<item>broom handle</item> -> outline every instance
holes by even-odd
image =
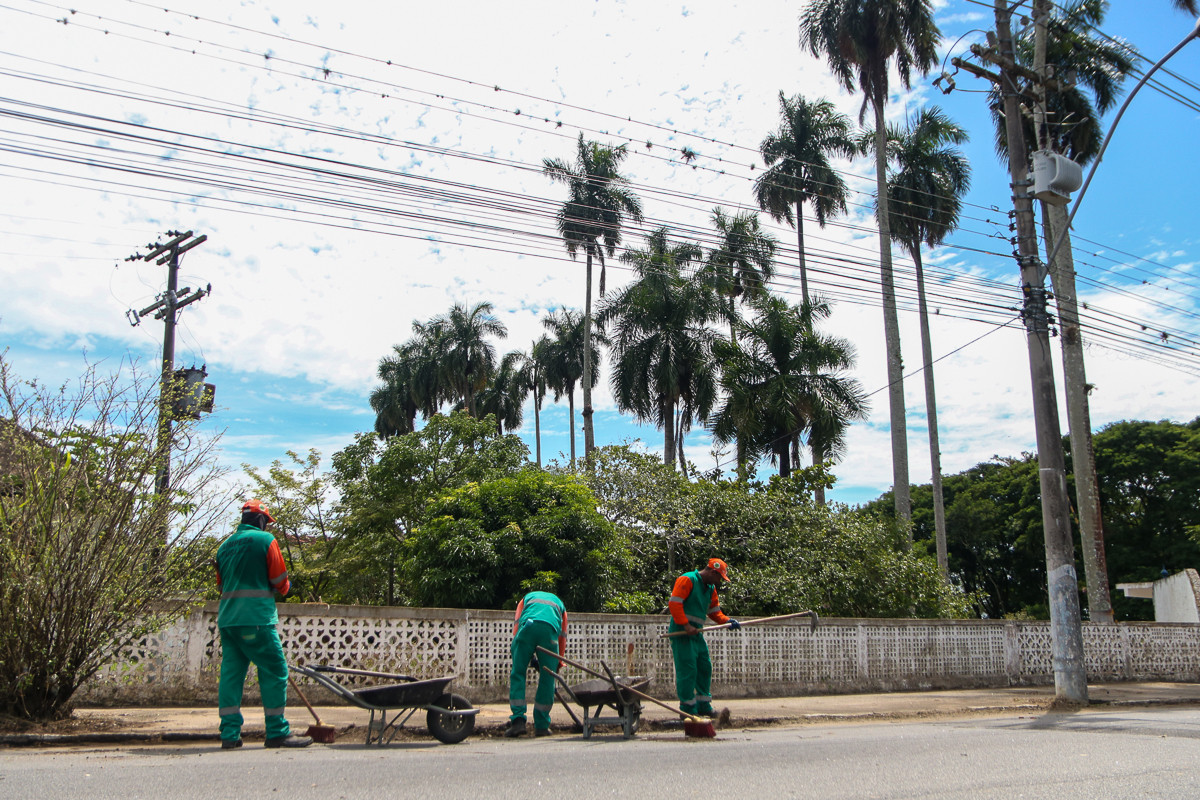
[[[681,714],[691,722],[707,722],[708,720],[688,714],[630,686],[621,684],[619,691],[627,691],[643,699],[651,702],[675,714]],[[606,675],[538,646],[537,650],[557,658],[561,661],[594,677],[607,681],[610,680]]]
[[[739,623],[741,627],[761,624],[806,616],[813,617],[815,612],[809,611],[803,611],[764,618],[755,619]],[[731,627],[731,623],[718,624],[720,625],[709,626],[699,629],[704,632],[722,629]],[[690,635],[685,631],[676,631],[667,633],[660,634],[658,638],[670,638],[685,635]]]
[[[318,727],[319,726],[324,727],[317,713],[306,697],[290,673],[288,677],[290,683],[306,706],[309,711],[314,718]]]

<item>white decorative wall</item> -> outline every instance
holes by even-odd
[[[712,632],[707,636],[714,664],[714,696],[731,697],[1041,684],[1053,682],[1048,621],[827,619],[813,632],[806,620]],[[451,689],[476,703],[499,701],[507,696],[512,615],[503,611],[280,604],[280,632],[290,663],[327,664],[419,677],[457,676]],[[151,703],[193,705],[215,702],[220,653],[214,603],[135,645],[124,657],[96,676],[78,697],[80,703],[117,705]],[[1084,624],[1086,668],[1090,681],[1154,680],[1200,681],[1200,625],[1139,622],[1110,625]],[[615,672],[650,676],[652,692],[671,697],[673,676],[669,643],[657,636],[666,629],[666,616],[570,614],[568,657],[597,669],[604,662]],[[564,665],[563,676],[572,684],[588,677]],[[316,703],[333,700],[315,686],[307,693]],[[247,702],[255,701],[257,686],[249,684]]]

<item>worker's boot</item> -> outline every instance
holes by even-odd
[[[234,749],[242,747],[243,743],[242,738],[236,739],[225,739],[221,741],[221,749]]]
[[[505,729],[504,736],[508,738],[516,738],[525,735],[527,728],[526,719],[522,717],[511,720],[507,728]]]
[[[265,739],[265,748],[301,748],[309,746],[313,743],[313,738],[306,736],[292,734],[285,736]]]

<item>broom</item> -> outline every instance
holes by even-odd
[[[624,684],[619,684],[612,678],[611,673],[602,662],[608,675],[603,674],[543,648],[539,646],[537,650],[554,657],[567,664],[595,677],[608,680],[618,693],[627,692],[653,703],[673,713],[678,713],[683,717],[685,734],[689,737],[712,738],[717,735],[711,719],[694,715],[687,714],[639,690]]]
[[[309,726],[304,735],[311,737],[314,741],[326,744],[333,744],[336,739],[336,728],[322,723],[317,713],[304,694],[292,676],[289,674],[289,681],[315,720],[315,724]]]

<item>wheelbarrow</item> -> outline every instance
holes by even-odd
[[[392,741],[406,721],[419,710],[426,710],[426,725],[431,734],[444,744],[461,743],[474,729],[477,712],[464,697],[446,691],[454,676],[425,680],[404,675],[321,665],[291,667],[351,704],[370,711],[365,745],[388,743]],[[350,689],[328,676],[337,674],[382,678],[400,682]]]
[[[630,677],[615,676],[611,681],[607,679],[592,679],[569,687],[555,672],[555,679],[561,682],[567,694],[582,710],[581,728],[584,739],[588,739],[599,725],[621,725],[624,738],[631,738],[638,730],[642,708],[640,700],[631,692],[622,690],[631,688],[642,691],[649,683],[649,677],[636,676]],[[604,716],[606,709],[616,715]]]

